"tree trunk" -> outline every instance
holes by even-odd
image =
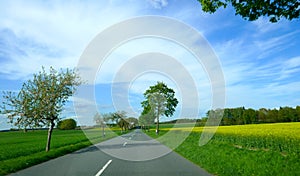
[[[46,147],[46,151],[47,153],[50,149],[51,140],[52,134],[53,129],[55,125],[54,121],[51,121],[50,128],[49,126],[47,141]]]
[[[160,106],[158,106],[157,113],[157,121],[156,134],[159,135],[159,120],[160,110],[159,112]]]
[[[159,116],[158,114],[157,119],[156,132],[157,136],[159,133]]]
[[[104,131],[105,125],[103,123],[102,128],[102,137],[105,137],[105,129]]]

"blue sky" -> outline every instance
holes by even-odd
[[[253,22],[245,21],[239,16],[235,16],[232,8],[221,9],[214,14],[202,13],[200,4],[195,0],[186,1],[170,0],[112,0],[110,1],[74,1],[70,2],[52,1],[0,1],[0,91],[18,91],[22,83],[31,78],[32,74],[38,72],[42,66],[58,68],[73,68],[77,66],[81,56],[88,44],[101,32],[111,26],[125,20],[146,15],[153,15],[167,17],[177,20],[197,30],[207,41],[220,62],[225,82],[226,98],[225,107],[235,107],[244,106],[248,108],[277,108],[281,106],[295,106],[300,105],[300,50],[300,20],[290,21],[282,20],[275,24],[269,23],[267,18],[262,17]],[[91,87],[95,88],[96,102],[92,102],[77,97],[71,98],[61,117],[74,117],[82,124],[92,124],[92,117],[95,112],[89,108],[89,104],[96,104],[100,113],[111,112],[117,110],[129,111],[129,115],[136,116],[141,112],[140,103],[143,99],[142,93],[157,81],[164,81],[177,92],[176,96],[180,101],[184,92],[189,92],[189,86],[184,86],[180,91],[177,82],[169,75],[157,72],[145,73],[132,80],[127,90],[121,82],[115,83],[116,89],[112,90],[113,79],[117,72],[132,58],[137,55],[153,51],[163,53],[177,59],[191,75],[196,85],[199,98],[199,105],[185,104],[179,104],[178,111],[183,107],[187,109],[199,109],[199,117],[203,116],[207,110],[211,108],[212,98],[211,82],[203,65],[194,63],[193,56],[183,48],[169,41],[152,38],[144,38],[128,42],[116,48],[105,61],[99,71]],[[119,100],[112,100],[113,94],[127,95],[130,106],[117,107]],[[81,102],[79,110],[76,114],[72,103],[77,100]],[[0,128],[7,128],[6,119],[2,116],[0,122]],[[179,118],[181,114],[177,112],[173,118]],[[194,99],[194,93],[187,98]],[[81,111],[87,112],[80,115]]]

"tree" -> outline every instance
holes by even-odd
[[[119,112],[112,113],[112,120],[116,122],[116,123],[121,129],[122,134],[124,132],[129,128],[129,123],[125,120],[126,118],[126,112],[124,111],[117,111]]]
[[[244,124],[258,123],[256,122],[258,122],[257,118],[258,120],[258,115],[257,111],[253,110],[255,109],[248,108],[250,109],[245,109],[243,115]]]
[[[25,133],[27,130],[27,128],[34,128],[40,126],[40,125],[36,118],[27,118],[27,116],[29,116],[33,114],[32,109],[29,108],[30,105],[29,100],[30,99],[29,95],[24,92],[26,91],[22,89],[18,94],[14,92],[9,91],[5,92],[3,92],[3,101],[1,106],[0,107],[0,113],[6,115],[7,115],[9,122],[20,129],[23,128]]]
[[[57,71],[53,68],[51,66],[48,74],[43,67],[39,73],[33,75],[33,79],[28,81],[24,83],[19,93],[14,95],[12,92],[6,92],[3,97],[4,101],[1,107],[1,113],[7,115],[9,121],[15,125],[19,126],[23,126],[25,128],[29,126],[40,127],[46,126],[49,127],[46,147],[46,151],[50,151],[50,145],[52,133],[54,127],[56,122],[60,120],[59,116],[62,111],[65,104],[70,96],[74,94],[76,90],[76,87],[80,85],[81,81],[79,76],[76,72],[76,70],[71,70],[69,69]]]
[[[129,129],[131,129],[138,125],[138,119],[133,117],[130,117],[125,120],[129,123]]]
[[[142,114],[139,118],[139,124],[143,127],[141,128],[145,130],[150,128],[148,127],[153,124],[154,124],[155,116],[153,112],[153,111],[148,112],[150,113]]]
[[[145,91],[144,96],[146,100],[144,100],[141,104],[144,109],[143,110],[142,115],[145,115],[149,113],[153,113],[156,120],[157,125],[156,126],[156,133],[159,134],[159,119],[161,115],[164,115],[168,117],[173,115],[173,114],[178,103],[178,101],[175,97],[175,93],[173,89],[169,88],[165,83],[161,82],[157,82],[157,84],[153,86],[151,86]]]
[[[102,127],[102,136],[105,137],[105,128],[106,124],[105,120],[109,121],[108,120],[110,119],[106,117],[106,120],[103,116],[102,118],[101,115],[97,112],[94,117],[94,120],[98,126]]]
[[[257,20],[261,16],[265,16],[269,17],[269,22],[276,22],[282,18],[285,18],[289,20],[295,19],[299,18],[300,14],[300,4],[299,0],[198,0],[202,6],[202,10],[206,12],[213,13],[221,7],[226,8],[230,4],[235,10],[235,15],[241,15],[245,19],[250,21]]]
[[[265,108],[260,108],[258,111],[258,122],[261,123],[265,123],[267,121],[267,117],[268,113],[269,110]]]
[[[279,111],[278,112],[278,121],[283,122],[293,122],[297,121],[297,116],[296,109],[294,109],[290,107],[280,107]]]
[[[221,125],[232,125],[233,123],[233,117],[231,113],[231,109],[227,108],[225,110],[224,108],[223,117],[221,123]]]
[[[73,119],[64,119],[66,120],[62,120],[57,123],[57,128],[61,130],[72,130],[76,128],[77,124],[75,120]]]
[[[121,129],[121,131],[122,133],[128,130],[129,128],[129,122],[127,122],[124,118],[120,118],[118,121],[117,125],[118,123],[118,125]]]
[[[300,122],[300,106],[296,106],[296,109],[297,121]]]
[[[107,121],[110,120],[116,124],[121,128],[121,131],[122,133],[128,129],[129,129],[129,122],[126,121],[126,112],[124,111],[119,111],[117,112],[105,114],[103,116]]]

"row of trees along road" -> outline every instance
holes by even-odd
[[[138,125],[143,125],[148,126],[156,122],[156,133],[159,134],[159,118],[163,115],[168,116],[166,117],[172,116],[179,101],[175,97],[175,93],[173,89],[169,88],[165,83],[161,82],[157,82],[157,84],[149,87],[144,94],[145,100],[141,104],[144,109],[138,121],[135,117],[127,117],[126,112],[122,111],[115,112],[102,114],[96,113],[94,116],[94,120],[99,127],[102,127],[103,135],[104,137],[105,135],[104,129],[106,125],[110,125],[115,124],[120,127],[122,132],[127,130]]]
[[[121,128],[122,132],[127,130],[135,126],[140,125],[144,125],[148,126],[156,122],[156,133],[159,134],[159,120],[160,116],[164,115],[168,117],[172,116],[179,101],[175,97],[175,93],[173,89],[169,88],[165,83],[161,82],[157,82],[157,85],[151,86],[146,90],[144,94],[145,100],[141,104],[144,109],[138,121],[136,118],[126,116],[126,112],[120,111],[112,113],[107,113],[103,114],[95,113],[94,120],[98,126],[102,127],[103,137],[105,134],[104,127],[109,124],[116,124]]]
[[[267,123],[289,122],[300,122],[300,106],[295,107],[297,108],[287,107],[281,107],[278,109],[272,109],[260,108],[259,110],[255,110],[251,108],[240,107],[236,108],[229,108],[214,110],[210,110],[207,112],[207,116],[214,117],[214,114],[216,114],[222,111],[223,113],[223,117],[221,123],[221,125],[239,125],[246,124]],[[202,119],[203,122],[207,119]]]
[[[96,126],[102,127],[102,133],[104,137],[105,135],[104,129],[106,125],[118,125],[121,129],[121,131],[122,133],[138,125],[138,119],[137,119],[133,117],[127,117],[126,112],[124,111],[117,111],[117,112],[101,114],[97,113],[94,115],[94,122],[98,125]]]
[[[58,71],[51,67],[50,66],[49,72],[45,72],[44,66],[41,71],[33,75],[33,79],[29,80],[22,85],[20,92],[16,94],[16,93],[9,91],[3,93],[3,101],[0,107],[0,113],[6,115],[8,118],[10,123],[20,128],[24,128],[25,130],[28,128],[49,127],[47,140],[46,147],[46,151],[50,151],[50,145],[53,128],[54,128],[56,123],[60,120],[59,116],[62,111],[65,104],[70,96],[74,94],[77,86],[79,86],[82,82],[76,70],[72,69],[60,70]]]

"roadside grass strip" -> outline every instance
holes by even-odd
[[[193,129],[191,133],[182,144],[178,146],[174,151],[215,175],[288,175],[300,175],[300,125],[299,121],[294,123],[284,123],[262,124],[227,126],[220,126],[212,139],[206,145],[199,147],[199,140],[204,127],[161,128],[159,136],[155,135],[155,130],[151,130],[147,134],[168,146],[172,147],[172,139],[162,140],[159,137],[170,131],[177,131],[177,133]]]
[[[107,131],[106,136],[102,138],[102,129],[92,129],[85,131],[85,133],[81,130],[54,130],[51,143],[51,148],[49,152],[45,152],[45,148],[47,135],[47,131],[45,130],[28,131],[27,134],[21,131],[3,132],[0,133],[0,175],[4,175],[15,172],[40,163],[53,159],[89,146],[95,143],[110,139],[117,136],[121,134],[119,129],[112,129],[117,132]],[[90,137],[88,138],[86,137],[86,133]]]

